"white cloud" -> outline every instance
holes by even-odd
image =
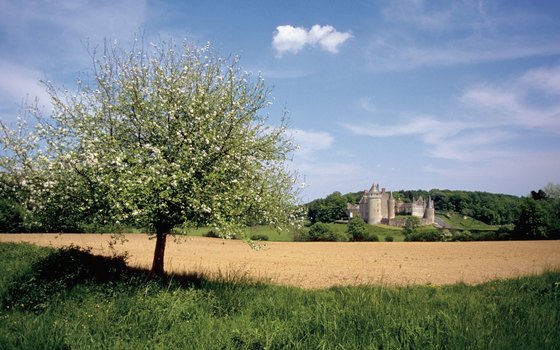
[[[493,3],[481,1],[451,1],[433,6],[432,1],[412,0],[396,0],[390,2],[383,11],[385,18],[385,29],[373,35],[366,49],[370,70],[405,70],[426,67],[435,67],[482,63],[541,56],[560,53],[558,29],[557,21],[525,11],[512,9],[506,13]],[[536,28],[540,29],[538,35],[533,32]]]
[[[306,45],[315,46],[319,46],[321,49],[331,53],[338,53],[338,47],[353,36],[350,32],[339,32],[333,27],[329,25],[322,26],[314,24],[310,30],[302,27],[294,27],[290,25],[282,25],[277,27],[273,37],[272,46],[276,51],[277,57],[281,57],[285,53],[291,53],[296,54],[302,50]]]
[[[5,21],[0,26],[5,27],[15,25],[24,30],[34,29],[38,25],[51,29],[56,28],[62,35],[64,31],[70,31],[66,34],[78,34],[77,38],[84,39],[88,37],[97,39],[112,35],[113,37],[130,36],[133,31],[138,30],[138,26],[142,24],[145,18],[147,10],[147,0],[118,0],[110,1],[106,0],[96,1],[59,0],[55,2],[36,0],[29,0],[24,2],[9,0],[0,6],[12,11],[9,16],[1,16]]]
[[[464,89],[453,112],[454,117],[446,116],[412,116],[403,121],[388,123],[374,122],[348,123],[344,124],[345,128],[355,134],[381,138],[388,138],[402,136],[414,137],[422,141],[425,145],[423,153],[435,159],[459,162],[474,165],[478,169],[495,164],[517,163],[522,160],[516,160],[519,154],[523,153],[525,158],[535,158],[531,163],[541,164],[535,160],[543,157],[540,153],[531,154],[526,146],[545,138],[555,141],[560,133],[560,102],[558,102],[560,75],[560,65],[550,67],[539,67],[497,83],[479,83]]]
[[[294,156],[293,162],[290,163],[290,169],[293,169],[305,183],[304,189],[302,194],[305,202],[318,198],[324,197],[334,191],[340,191],[344,193],[354,191],[353,185],[357,183],[366,183],[370,181],[367,177],[367,173],[360,164],[356,164],[355,160],[348,161],[349,155],[338,155],[333,159],[325,159],[316,154],[326,150],[330,155],[334,142],[334,138],[330,133],[322,131],[295,129],[288,129],[287,133],[299,147]]]
[[[519,136],[515,133],[496,129],[485,130],[477,129],[457,136],[443,139],[439,142],[432,143],[428,150],[429,155],[436,158],[465,161],[474,161],[481,162],[503,158],[510,158],[515,154],[510,150],[498,147],[496,145],[515,139]]]
[[[385,37],[379,37],[372,41],[366,51],[370,69],[375,70],[406,70],[424,67],[437,67],[492,62],[540,56],[560,53],[560,47],[556,44],[560,39],[560,37],[538,40],[527,37],[516,37],[475,38],[459,39],[444,41],[440,44],[427,44],[418,42],[412,38],[389,35]]]
[[[541,151],[537,156],[531,151],[517,151],[507,156],[503,156],[484,163],[473,166],[473,162],[454,163],[450,166],[442,165],[426,165],[422,170],[458,183],[465,184],[473,190],[485,190],[522,195],[527,195],[530,190],[541,188],[548,182],[555,182],[559,180],[560,168],[559,158],[560,154],[558,150]]]
[[[359,102],[361,108],[367,112],[372,113],[378,112],[378,108],[377,107],[371,100],[371,98],[361,98]]]
[[[139,30],[145,21],[147,13],[147,0],[103,0],[99,1],[73,0],[48,1],[36,0],[22,1],[6,0],[0,2],[0,32],[4,33],[0,46],[0,113],[4,115],[16,115],[19,105],[27,99],[32,100],[39,95],[41,105],[50,101],[39,83],[40,79],[55,79],[58,86],[73,86],[79,71],[86,69],[92,65],[85,46],[89,42],[93,46],[102,45],[105,37],[115,40],[127,40],[132,41],[134,32]]]
[[[541,67],[530,70],[521,75],[497,84],[480,84],[467,88],[461,96],[461,102],[474,112],[493,116],[489,122],[494,125],[513,126],[538,130],[545,133],[560,134],[560,103],[557,98],[560,93],[560,64],[553,67]]]
[[[298,53],[307,43],[308,38],[308,34],[305,29],[300,27],[296,28],[289,25],[284,25],[276,27],[277,31],[273,38],[273,46],[277,52],[280,57],[285,52]]]
[[[291,136],[298,147],[297,155],[301,157],[308,157],[315,152],[322,150],[325,150],[330,148],[334,140],[334,139],[329,133],[320,131],[307,131],[300,129],[291,129],[287,131]]]
[[[302,162],[296,162],[295,167],[297,167],[298,172],[305,180],[306,185],[303,191],[304,201],[307,202],[314,199],[323,197],[335,191],[339,191],[343,193],[353,192],[357,190],[355,186],[359,184],[369,185],[371,180],[367,171],[361,166],[353,162],[336,161],[332,162],[326,161],[324,162],[309,160]]]
[[[41,72],[15,63],[0,59],[0,75],[2,78],[0,81],[0,95],[16,101],[29,94],[32,97],[43,95],[45,95],[44,90],[39,82],[43,78]]]
[[[351,124],[343,124],[345,128],[357,135],[363,135],[377,137],[392,137],[397,136],[420,135],[427,143],[434,143],[447,137],[452,136],[464,129],[474,127],[468,123],[457,121],[442,121],[432,117],[421,116],[412,118],[400,124],[386,125],[373,123]]]
[[[550,95],[556,94],[560,94],[560,64],[553,67],[542,67],[534,69],[529,71],[520,78],[520,82],[528,87],[531,87]]]
[[[0,113],[3,119],[7,120],[11,119],[15,119],[16,113],[21,112],[22,104],[32,103],[37,97],[39,106],[50,107],[50,98],[45,89],[40,83],[40,79],[44,79],[43,73],[37,70],[31,69],[13,62],[10,62],[0,59],[0,75],[3,79],[0,79]]]

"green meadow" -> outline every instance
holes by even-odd
[[[129,269],[122,257],[104,258],[74,247],[59,249],[43,248],[26,244],[0,243],[0,349],[556,349],[560,348],[560,271],[552,271],[536,276],[496,281],[474,286],[460,284],[448,286],[431,285],[395,287],[373,285],[310,290],[272,285],[233,274],[211,280],[202,275],[167,276],[160,279],[149,279],[147,271]]]

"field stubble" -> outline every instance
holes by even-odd
[[[441,285],[459,283],[476,284],[495,279],[515,277],[540,273],[548,269],[560,269],[560,241],[457,242],[371,242],[349,243],[319,242],[271,242],[261,243],[261,249],[255,250],[242,241],[188,236],[178,240],[168,239],[165,264],[167,272],[202,272],[209,275],[225,276],[232,275],[248,276],[278,284],[308,288],[322,288],[339,285],[379,284],[392,285],[434,284]],[[43,246],[59,247],[73,245],[91,248],[94,254],[110,255],[114,253],[110,246],[110,235],[94,234],[0,234],[0,242],[28,242]],[[135,267],[150,268],[155,241],[142,234],[126,234],[126,243],[113,246],[120,253],[128,252],[128,265]]]

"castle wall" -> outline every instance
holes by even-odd
[[[391,195],[388,201],[388,219],[391,220],[395,219],[395,202],[392,196],[393,195]]]
[[[411,210],[411,215],[414,216],[421,218],[425,217],[424,216],[424,207],[422,204],[412,203]]]

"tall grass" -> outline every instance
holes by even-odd
[[[491,282],[479,285],[385,287],[380,286],[340,287],[313,291],[265,284],[241,276],[229,275],[216,279],[208,279],[201,275],[171,276],[157,280],[147,278],[146,272],[131,270],[118,263],[118,257],[103,260],[75,248],[53,250],[18,244],[0,244],[0,267],[11,272],[0,277],[0,349],[301,349],[556,349],[560,347],[560,272],[550,272],[537,276]]]

